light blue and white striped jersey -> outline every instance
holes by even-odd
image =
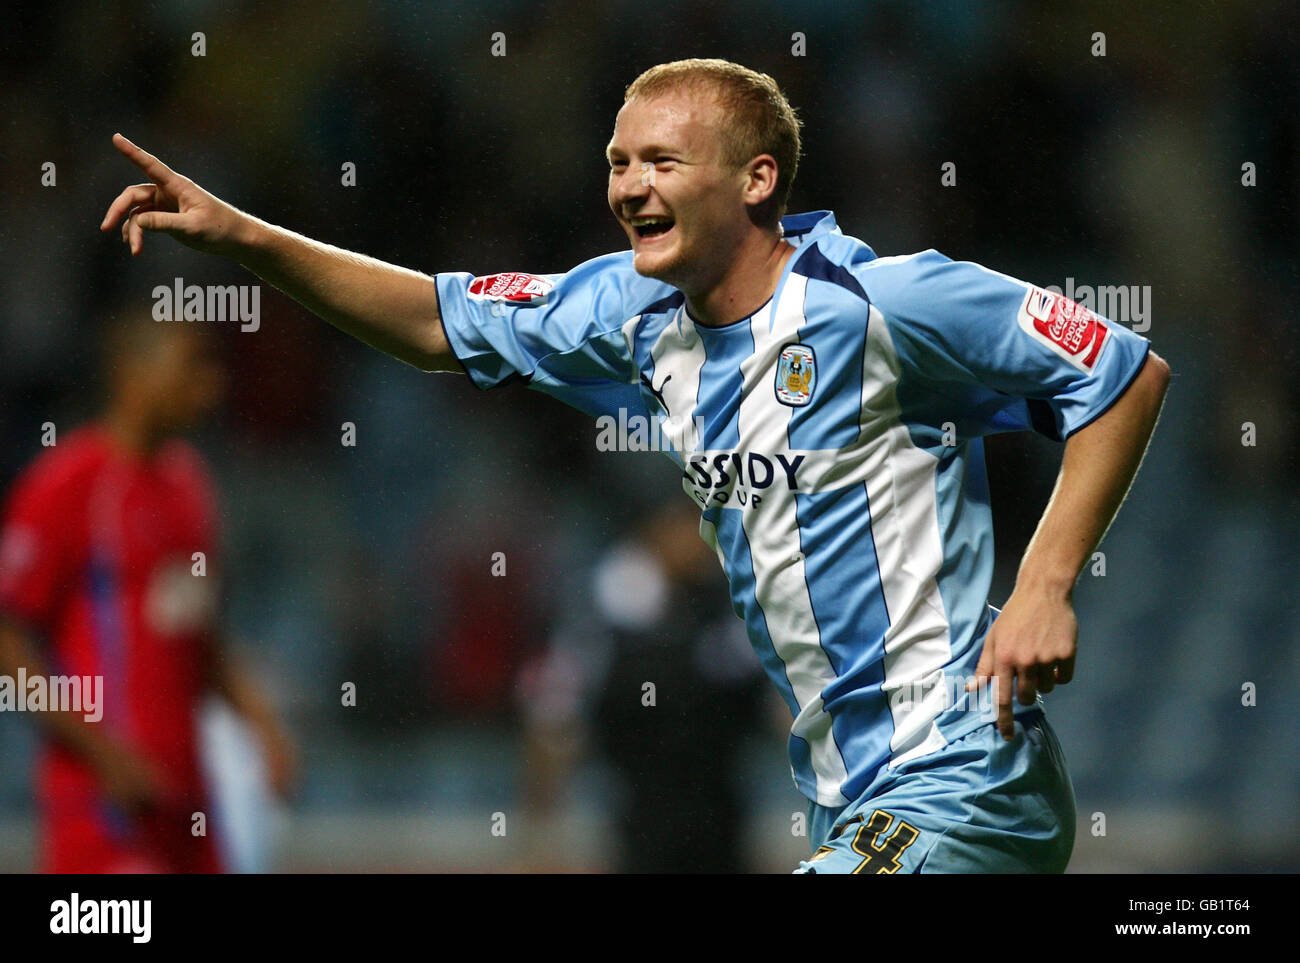
[[[634,272],[631,251],[595,258],[560,276],[437,274],[440,313],[452,348],[475,384],[483,389],[518,379],[593,415],[655,418],[682,469],[684,490],[701,506],[701,535],[717,552],[757,655],[794,715],[789,747],[795,784],[806,796],[824,806],[840,806],[858,797],[883,768],[926,753],[991,720],[964,693],[995,611],[988,604],[995,555],[981,436],[1029,428],[1061,440],[1102,414],[1125,390],[1145,361],[1148,341],[1052,292],[934,251],[879,259],[865,243],[842,234],[829,211],[785,217],[784,238],[795,247],[772,298],[752,316],[722,327],[696,325],[679,290]]]

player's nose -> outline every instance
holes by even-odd
[[[610,202],[623,217],[630,216],[630,212],[623,208],[625,204],[644,200],[649,195],[652,179],[645,176],[639,168],[629,165],[619,174],[612,176],[610,187]]]

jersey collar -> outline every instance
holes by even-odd
[[[792,244],[801,245],[807,240],[823,234],[840,232],[833,213],[827,209],[805,213],[784,216],[781,221],[782,236]]]

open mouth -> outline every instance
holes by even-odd
[[[642,239],[649,239],[662,236],[672,229],[674,222],[671,218],[663,217],[650,217],[646,218],[635,218],[631,220],[631,224],[638,237]]]

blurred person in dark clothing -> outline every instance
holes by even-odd
[[[751,869],[742,845],[746,811],[737,774],[742,751],[770,706],[760,669],[741,624],[721,602],[716,562],[697,535],[698,515],[688,502],[673,502],[650,514],[632,535],[599,557],[590,572],[591,584],[555,633],[550,649],[524,670],[519,690],[528,730],[527,804],[533,816],[544,816],[554,809],[580,758],[588,750],[608,760],[619,778],[614,830],[616,871],[737,873]]]

